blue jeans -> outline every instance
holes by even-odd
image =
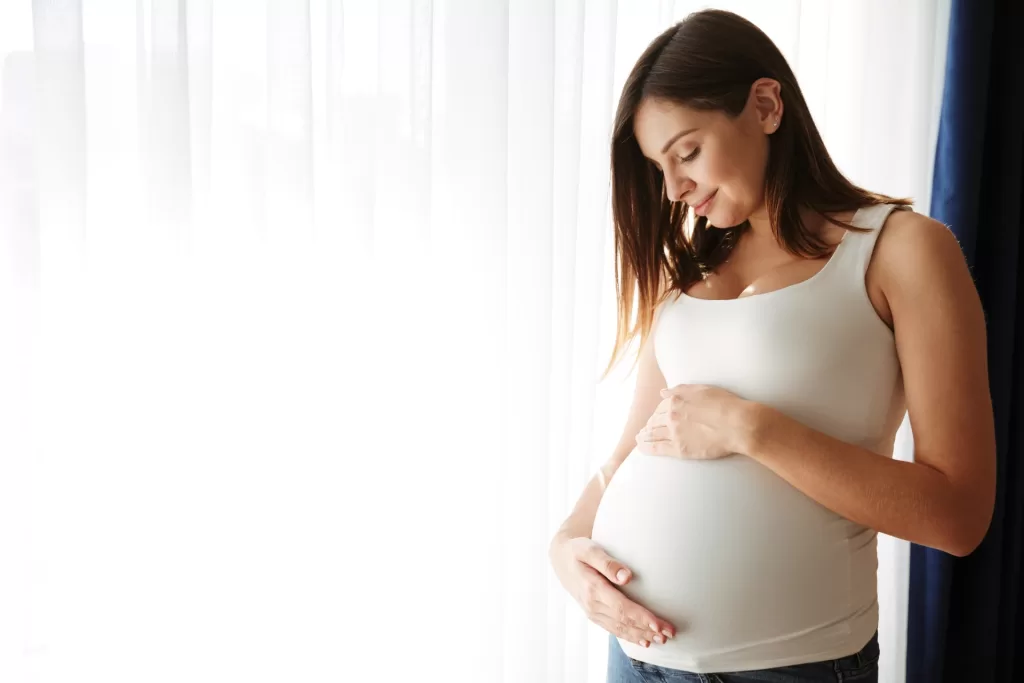
[[[699,674],[657,666],[632,659],[625,654],[614,636],[610,636],[607,683],[843,683],[847,682],[866,683],[878,683],[879,648],[876,633],[860,652],[838,659],[769,669],[727,673]]]

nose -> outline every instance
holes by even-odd
[[[666,195],[670,202],[676,203],[681,201],[685,193],[693,189],[693,183],[686,180],[670,174],[665,174],[664,179]]]

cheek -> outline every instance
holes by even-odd
[[[757,167],[759,154],[752,154],[746,141],[737,141],[737,143],[722,148],[709,157],[703,169],[705,175],[702,179],[710,187],[718,188],[718,199],[710,217],[713,224],[722,227],[732,227],[741,223],[754,213],[760,205],[763,193],[763,169]]]
[[[728,165],[721,168],[723,188],[741,211],[752,213],[762,201],[766,155],[763,151],[755,147],[760,141],[755,140],[743,142],[734,146],[724,158],[728,160]]]

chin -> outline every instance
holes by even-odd
[[[713,214],[707,216],[709,227],[720,229],[728,229],[736,227],[744,222],[744,219],[733,219],[728,216],[724,216],[720,217]]]
[[[734,228],[742,224],[748,220],[749,216],[744,214],[726,210],[724,207],[714,207],[707,217],[709,226],[720,229],[727,229]]]

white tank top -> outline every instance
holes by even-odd
[[[747,456],[736,455],[712,461],[687,461],[632,452],[612,478],[596,514],[592,538],[633,570],[634,579],[623,593],[676,625],[677,635],[666,644],[644,647],[619,639],[623,649],[631,658],[666,667],[701,673],[762,669],[843,657],[861,650],[878,628],[876,532],[829,511]],[[655,357],[669,387],[685,383],[714,385],[774,408],[819,431],[891,458],[895,434],[904,414],[903,390],[893,333],[875,312],[865,287],[865,275],[879,231],[894,206],[882,205],[859,209],[851,222],[871,232],[848,231],[823,268],[809,279],[781,289],[737,299],[705,300],[678,293],[657,308],[654,331]]]

